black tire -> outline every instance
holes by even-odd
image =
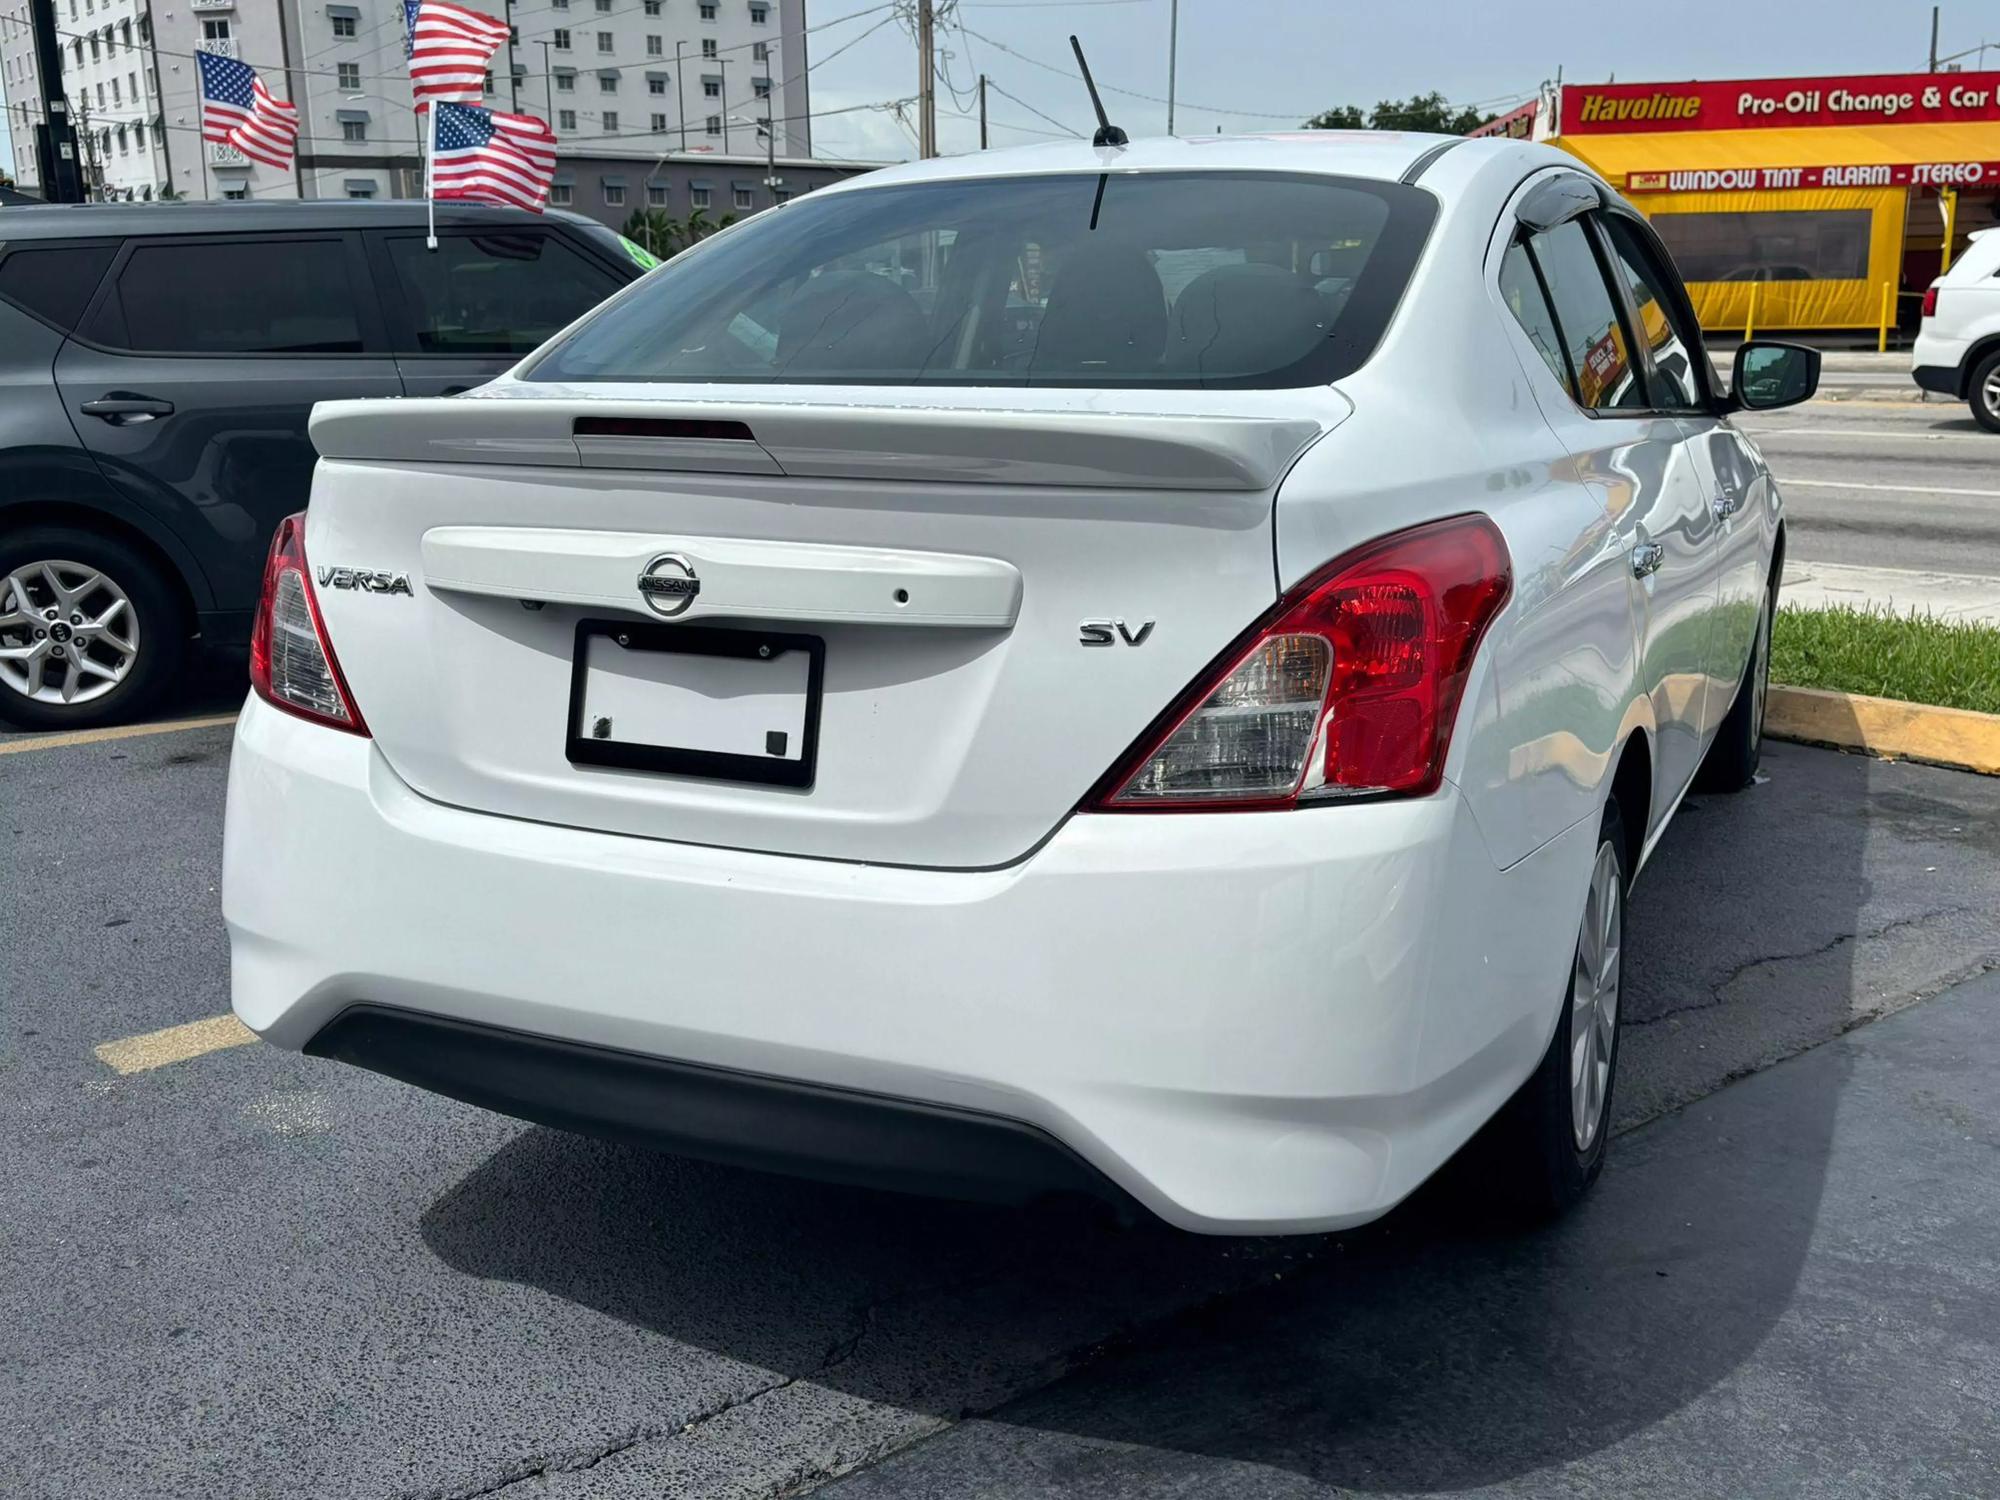
[[[1582,972],[1583,920],[1579,921],[1578,955],[1572,959],[1564,1002],[1550,1044],[1535,1072],[1489,1126],[1482,1154],[1509,1209],[1534,1219],[1548,1218],[1566,1211],[1584,1195],[1603,1167],[1615,1095],[1623,1007],[1614,1006],[1595,1129],[1587,1143],[1579,1146],[1572,1094],[1572,1029]],[[1598,852],[1608,849],[1616,871],[1614,952],[1622,952],[1631,868],[1626,836],[1617,804],[1608,802],[1600,826]]]
[[[1695,789],[1702,792],[1733,793],[1750,786],[1760,763],[1769,681],[1772,631],[1774,627],[1779,581],[1774,567],[1748,663],[1735,698],[1696,775]]]
[[[1972,371],[1966,390],[1968,404],[1975,419],[1989,431],[2000,433],[2000,350],[1996,350],[1982,358]]]
[[[128,721],[150,710],[176,681],[186,652],[190,624],[176,589],[155,562],[122,540],[68,527],[35,524],[0,537],[0,604],[12,616],[15,590],[7,581],[11,574],[55,559],[95,570],[126,596],[128,613],[138,628],[130,663],[121,681],[85,701],[66,703],[29,698],[8,661],[0,661],[0,719],[26,730],[72,730]],[[34,630],[55,630],[60,622],[33,620],[26,625],[0,625],[0,645],[17,646],[35,640]],[[40,594],[47,586],[38,574],[29,585]],[[55,663],[45,663],[45,672],[53,672]],[[91,677],[90,687],[104,679]]]

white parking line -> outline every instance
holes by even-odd
[[[1885,492],[1928,494],[2000,499],[2000,490],[1940,487],[1932,485],[1897,485],[1825,480],[1808,480],[1784,477],[1780,474],[1778,481],[1781,487],[1802,487]]]
[[[0,755],[47,749],[56,749],[221,725],[233,723],[238,715],[231,713],[176,721],[104,728],[46,735],[22,739],[0,741]]]

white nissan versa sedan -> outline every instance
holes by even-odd
[[[1600,1169],[1618,1060],[1623,908],[1633,877],[1692,783],[1740,788],[1757,764],[1783,515],[1770,474],[1729,413],[1805,399],[1818,380],[1811,350],[1752,342],[1720,392],[1680,283],[1646,223],[1567,155],[1525,142],[1337,133],[1029,148],[888,169],[758,215],[643,278],[496,382],[457,398],[320,404],[312,506],[275,538],[230,779],[225,886],[237,1015],[264,1037],[536,1121],[817,1176],[1003,1198],[1068,1187],[1125,1195],[1187,1230],[1270,1233],[1350,1226],[1386,1212],[1487,1124],[1530,1202],[1560,1208]]]

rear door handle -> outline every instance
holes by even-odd
[[[171,402],[152,398],[116,395],[83,402],[80,409],[83,413],[101,418],[114,425],[144,422],[172,415],[175,409]]]
[[[1655,542],[1643,542],[1633,547],[1629,555],[1633,576],[1643,578],[1657,572],[1663,563],[1666,549],[1663,544]]]

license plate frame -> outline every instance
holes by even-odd
[[[826,643],[818,636],[789,632],[583,618],[577,623],[572,654],[566,757],[573,764],[804,790],[815,782]],[[793,651],[807,655],[807,676],[800,753],[796,760],[776,755],[761,756],[596,737],[586,732],[584,721],[590,641],[607,636],[623,649],[687,654],[773,663]]]

